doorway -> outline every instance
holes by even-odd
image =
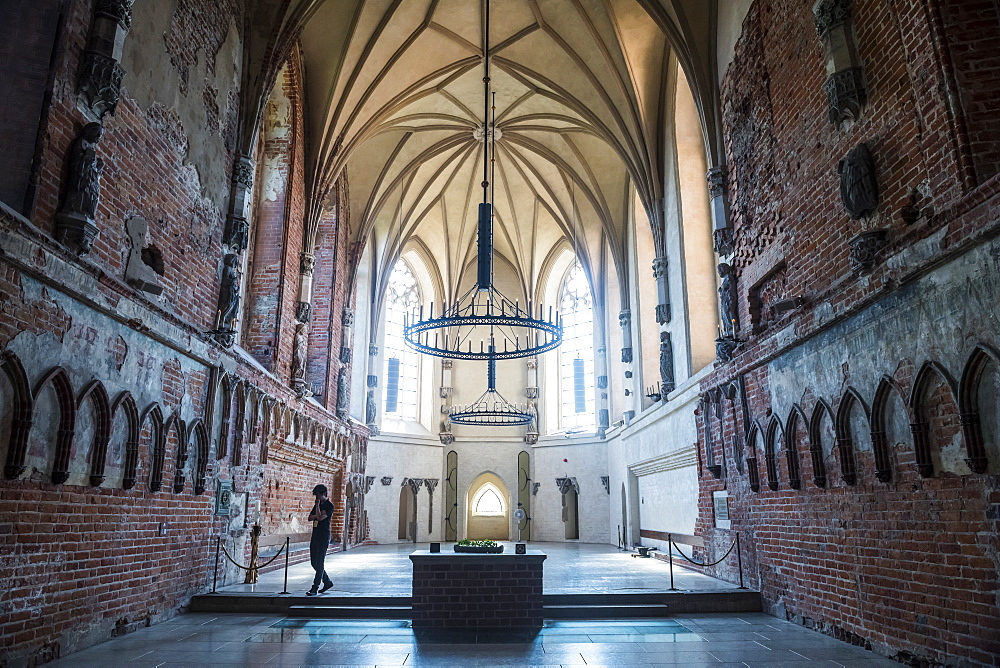
[[[482,474],[475,479],[470,487],[467,504],[467,538],[471,540],[492,540],[505,541],[510,539],[510,496],[506,486],[500,477],[488,472]]]
[[[415,511],[414,495],[408,484],[404,484],[400,489],[399,500],[398,533],[398,541],[414,540],[412,529],[413,519]]]

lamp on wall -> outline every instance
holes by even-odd
[[[494,121],[490,124],[489,5],[486,1],[484,19],[484,120],[482,128],[477,128],[473,135],[483,140],[483,200],[478,209],[477,283],[452,304],[444,304],[436,317],[433,302],[425,319],[423,306],[405,318],[404,339],[410,347],[422,353],[446,358],[484,360],[510,359],[533,356],[557,348],[562,341],[562,325],[559,313],[529,300],[523,308],[519,301],[509,299],[493,286],[493,210],[490,186],[490,167],[494,160],[497,135],[494,104]]]

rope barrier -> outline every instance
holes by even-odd
[[[736,545],[735,539],[734,542],[722,557],[717,561],[709,563],[700,563],[695,561],[683,553],[674,541],[671,538],[670,543],[672,547],[677,549],[678,554],[691,563],[700,567],[708,567],[716,565],[720,563],[732,552]]]
[[[250,570],[251,566],[244,566],[236,562],[230,555],[225,545],[222,545],[222,551],[226,558],[234,565],[243,570]],[[266,567],[282,554],[286,546],[282,545],[276,554],[271,557],[268,561],[262,564],[258,564],[255,568],[258,570],[262,569]]]

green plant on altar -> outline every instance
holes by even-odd
[[[457,546],[482,547],[495,548],[499,546],[498,542],[491,540],[470,540],[467,539],[458,541]]]

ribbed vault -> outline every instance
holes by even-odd
[[[664,179],[672,64],[678,46],[695,89],[714,89],[706,63],[710,39],[695,40],[693,34],[706,34],[715,2],[668,0],[492,0],[490,51],[499,138],[495,174],[496,249],[499,261],[510,265],[522,296],[533,296],[554,248],[571,243],[589,270],[597,257],[607,255],[622,275],[633,186],[652,224],[655,244],[661,245]],[[350,180],[351,238],[357,248],[373,250],[378,267],[390,267],[403,248],[413,244],[429,249],[448,300],[467,287],[464,274],[475,257],[475,208],[480,199],[482,143],[475,135],[482,121],[483,0],[259,0],[259,10],[272,17],[271,32],[258,27],[255,57],[263,63],[294,36],[300,37],[306,82],[310,208],[306,225],[307,244],[315,242],[314,230],[334,181],[346,170]]]

